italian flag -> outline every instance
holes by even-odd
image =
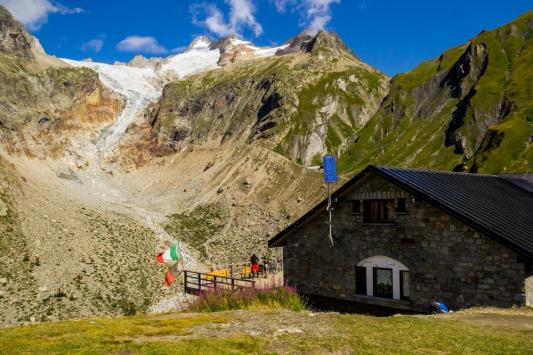
[[[165,284],[167,288],[170,288],[171,284],[175,281],[181,272],[181,266],[182,262],[178,261],[171,266],[167,268],[166,274],[165,277]]]
[[[161,253],[156,256],[156,260],[161,264],[166,263],[179,261],[181,259],[181,255],[178,249],[177,244],[174,244],[173,246],[168,249],[163,253]]]

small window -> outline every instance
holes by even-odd
[[[393,284],[392,269],[388,268],[373,268],[374,290],[374,296],[381,297],[389,298],[393,298]]]
[[[399,198],[398,201],[397,208],[396,212],[399,213],[405,213],[407,212],[406,203],[406,198]]]
[[[400,294],[401,292],[400,298],[406,300],[410,299],[409,298],[409,272],[407,271],[400,271]]]
[[[360,214],[360,200],[353,200],[351,201],[352,209],[352,214],[357,215],[355,214]]]
[[[393,222],[395,216],[394,199],[384,199],[382,200],[364,200],[363,211],[363,221],[366,223],[382,223]]]
[[[362,267],[358,266],[356,268],[356,294],[366,295],[367,294],[367,290],[366,285],[367,284],[366,277],[366,267]]]

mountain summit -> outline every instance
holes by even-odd
[[[206,36],[198,36],[190,43],[186,50],[186,51],[202,49],[208,49],[211,47],[212,43],[210,39]]]

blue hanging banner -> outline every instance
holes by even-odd
[[[327,155],[323,157],[323,166],[324,172],[323,181],[326,183],[333,183],[337,182],[336,163],[336,158],[331,155]]]

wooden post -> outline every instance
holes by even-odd
[[[184,292],[187,293],[188,293],[187,290],[188,292],[187,287],[187,278],[188,274],[187,270],[184,270]]]
[[[197,275],[199,276],[197,276],[198,284],[198,291],[202,290],[201,289],[201,275],[198,271]]]
[[[232,276],[231,281],[231,289],[233,292],[235,285],[235,280]]]
[[[233,279],[234,274],[233,271],[233,265],[230,265],[230,275]]]
[[[214,288],[216,291],[217,287],[217,276],[214,276],[213,278],[214,284]]]

